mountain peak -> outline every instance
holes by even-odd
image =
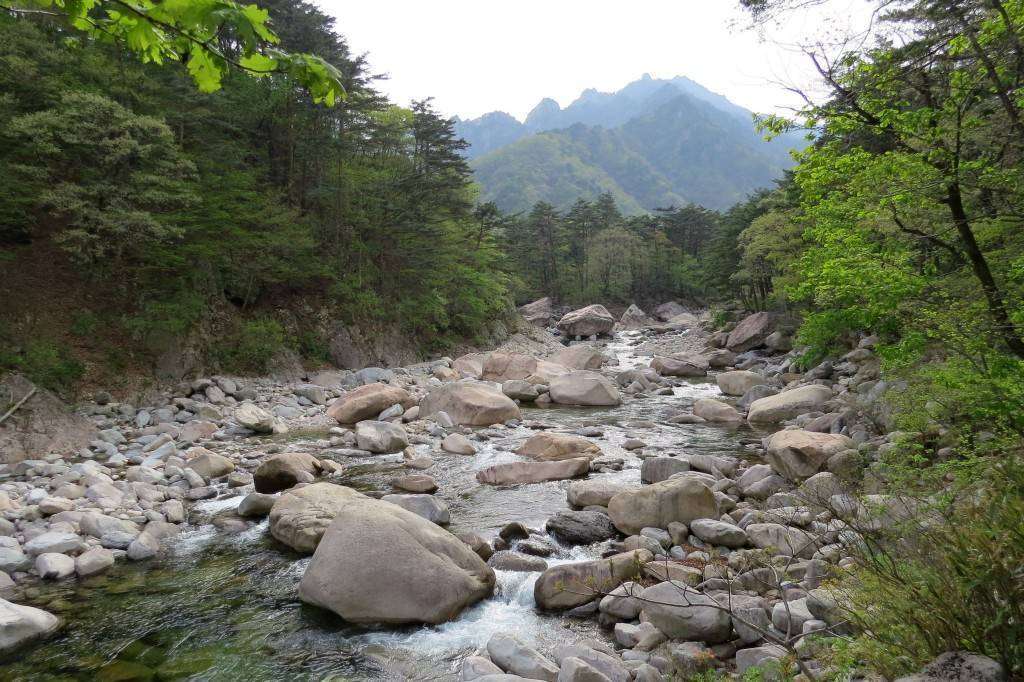
[[[526,127],[539,129],[549,127],[562,111],[560,105],[554,100],[550,98],[544,98],[530,111],[525,120]]]

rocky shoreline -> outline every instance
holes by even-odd
[[[40,581],[71,580],[99,574],[121,561],[152,561],[189,521],[192,504],[220,498],[239,498],[237,509],[214,520],[226,532],[242,531],[267,516],[271,536],[297,553],[312,556],[295,596],[355,624],[442,624],[495,592],[495,571],[535,571],[535,608],[593,621],[609,631],[609,640],[589,639],[542,653],[511,634],[498,634],[460,664],[460,680],[659,680],[717,670],[737,675],[778,661],[810,679],[822,672],[813,637],[841,636],[849,629],[828,584],[848,567],[857,524],[885,525],[900,520],[902,499],[871,488],[871,470],[900,434],[886,432],[885,383],[869,336],[844,356],[798,373],[797,355],[777,316],[752,314],[727,332],[710,333],[706,318],[673,306],[658,308],[656,321],[633,306],[617,321],[600,305],[560,315],[552,330],[572,346],[543,331],[514,339],[504,348],[400,368],[318,372],[298,384],[217,376],[180,384],[143,408],[116,402],[103,393],[78,411],[96,431],[87,446],[0,468],[0,580],[2,620],[0,651],[13,653],[59,630],[59,617],[16,602],[20,591]],[[474,458],[482,443],[523,427],[532,432],[513,451],[517,458],[477,469],[478,485],[508,487],[567,480],[566,507],[537,529],[515,520],[515,509],[497,533],[447,531],[453,517],[430,471],[451,456]],[[672,394],[680,385],[714,380],[721,396],[699,398],[661,423],[633,423],[622,447],[629,457],[603,453],[601,427],[568,429],[522,414],[522,407],[605,408]],[[643,435],[675,425],[738,430],[751,457],[725,457],[651,447]],[[343,484],[352,461],[399,456],[404,470],[386,489],[356,490]],[[596,546],[597,559],[548,563],[559,547]],[[604,339],[613,333],[639,362],[616,366]],[[638,466],[640,487],[598,478],[594,474]],[[522,312],[541,326],[556,322],[549,305],[539,301]],[[315,445],[297,451],[288,444],[299,433]]]

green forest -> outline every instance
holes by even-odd
[[[84,369],[72,352],[76,346],[109,348],[95,363],[124,362],[125,356],[156,348],[215,317],[228,319],[209,351],[243,348],[241,357],[227,359],[238,369],[256,370],[275,343],[288,343],[317,360],[324,342],[313,334],[291,339],[274,320],[274,307],[324,308],[346,322],[393,324],[430,346],[469,336],[508,308],[506,276],[488,224],[474,204],[475,190],[451,124],[424,101],[400,108],[377,94],[363,64],[333,29],[333,19],[306,2],[263,2],[280,43],[293,61],[310,52],[339,73],[339,97],[331,107],[291,72],[254,75],[228,65],[217,90],[193,82],[193,65],[137,58],[114,41],[85,39],[51,16],[0,11],[0,244],[4,276],[0,317],[1,363],[47,376],[52,384],[71,385]],[[225,55],[241,52],[231,31],[220,40]],[[40,280],[52,281],[53,292],[40,291]]]

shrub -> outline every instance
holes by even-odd
[[[270,318],[263,317],[244,322],[234,333],[225,337],[224,341],[212,348],[212,354],[226,371],[241,373],[261,373],[265,371],[271,358],[285,346],[285,333],[283,327],[277,321]]]
[[[19,371],[35,383],[51,390],[61,392],[70,390],[84,374],[85,367],[64,348],[51,341],[37,340],[28,343],[20,353],[13,351],[4,351],[0,356],[0,366]]]
[[[981,480],[959,487],[952,502],[940,508],[921,506],[914,518],[896,532],[881,534],[864,532],[855,547],[859,565],[836,590],[850,620],[860,635],[850,642],[836,647],[836,664],[844,668],[858,662],[891,678],[916,669],[944,651],[964,649],[984,654],[1001,662],[1012,675],[1024,672],[1024,512],[1024,466],[1019,453],[1008,452],[1005,460],[988,468]],[[908,540],[892,542],[899,535]]]

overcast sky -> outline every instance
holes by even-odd
[[[685,75],[745,107],[761,113],[778,112],[799,103],[782,85],[806,86],[813,82],[809,61],[794,47],[808,37],[863,28],[868,16],[865,0],[831,0],[825,9],[789,17],[784,25],[771,28],[768,42],[744,27],[745,16],[735,0],[522,0],[501,3],[485,0],[374,0],[355,3],[342,0],[314,0],[337,19],[337,26],[356,54],[367,52],[372,70],[390,77],[377,85],[397,103],[407,105],[411,100],[432,96],[439,111],[470,118],[494,110],[504,110],[521,119],[542,97],[552,97],[565,107],[586,87],[611,92],[646,73],[663,78]]]

